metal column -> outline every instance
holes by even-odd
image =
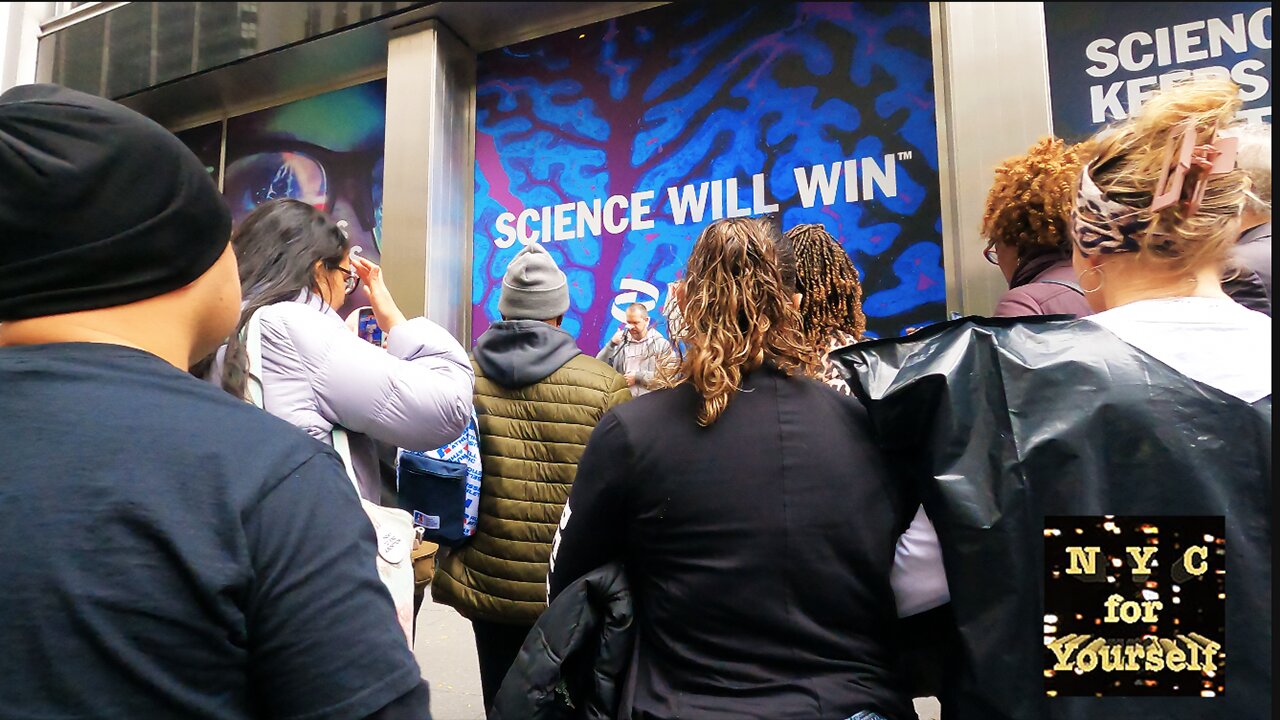
[[[1052,131],[1042,2],[932,3],[940,165],[943,205],[944,265],[946,273],[948,310],[962,314],[988,315],[1007,286],[1001,272],[982,258],[985,241],[979,233],[986,197],[994,179],[993,168],[1008,157],[1024,153],[1036,140]]]
[[[474,181],[475,55],[447,27],[433,20],[393,31],[388,45],[386,143],[383,180],[382,259],[389,287],[408,316],[421,313],[446,328],[466,346],[470,346],[472,226]]]

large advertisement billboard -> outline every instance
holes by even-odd
[[[289,198],[306,202],[324,211],[344,227],[355,246],[360,246],[363,256],[379,262],[381,244],[382,184],[386,106],[386,82],[378,80],[233,117],[226,121],[225,158],[222,190],[237,225],[260,204],[274,199]],[[354,309],[369,303],[365,288],[359,288],[339,311],[344,317]],[[195,149],[197,136],[189,132],[178,136]]]
[[[555,256],[571,282],[571,307],[563,324],[586,352],[595,353],[612,332],[628,303],[637,301],[661,307],[702,227],[720,217],[777,213],[784,227],[821,222],[842,242],[862,274],[870,335],[894,335],[945,317],[935,108],[929,11],[926,3],[747,3],[736,5],[690,3],[669,5],[482,54],[478,67],[473,305],[473,338],[499,318],[497,307],[503,270],[525,242],[540,241]]]
[[[223,166],[221,185],[236,226],[259,205],[273,199],[289,198],[306,202],[324,211],[344,227],[355,246],[361,247],[362,255],[378,263],[381,256],[382,182],[386,116],[386,80],[376,80],[227,119],[224,139],[221,121],[175,133],[204,163],[217,181],[219,164]],[[360,287],[339,310],[344,317],[357,308],[369,304],[366,288]]]
[[[1071,141],[1086,138],[1106,123],[1130,117],[1153,91],[1189,76],[1217,75],[1232,78],[1240,87],[1244,118],[1271,122],[1271,5],[1265,2],[1205,2],[1152,4],[1139,2],[1044,3],[1046,36],[1054,133]]]

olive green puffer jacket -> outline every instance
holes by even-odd
[[[494,324],[478,341],[473,365],[476,377],[474,401],[478,416],[483,477],[476,535],[444,560],[432,580],[433,601],[454,607],[467,619],[532,626],[546,606],[546,579],[552,542],[584,449],[592,430],[608,409],[631,398],[625,379],[608,365],[579,352],[571,336],[558,328],[537,321],[507,321]]]

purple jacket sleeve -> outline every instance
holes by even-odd
[[[471,418],[474,375],[462,346],[442,327],[424,318],[411,319],[390,331],[386,350],[374,346],[349,331],[336,317],[313,312],[298,312],[288,319],[289,333],[303,365],[309,373],[320,411],[327,419],[350,430],[408,450],[430,450],[447,444],[462,434]]]
[[[890,578],[895,597],[899,617],[908,617],[941,606],[949,601],[950,596],[941,555],[941,549],[934,527],[921,506],[908,529],[900,536],[896,546],[894,563]]]

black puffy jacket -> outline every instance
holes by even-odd
[[[627,667],[631,659],[634,640],[634,610],[630,588],[622,564],[615,562],[601,567],[570,584],[543,613],[528,636],[494,701],[488,720],[612,720],[616,715]]]

